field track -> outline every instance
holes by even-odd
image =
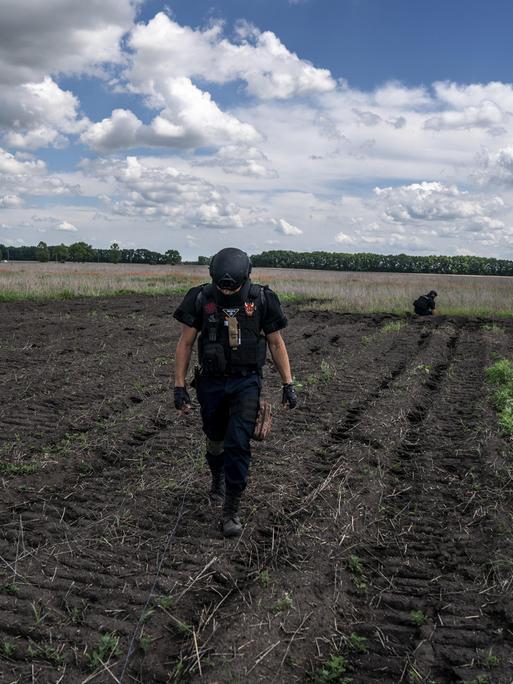
[[[402,319],[385,315],[351,315],[289,309],[290,325],[285,334],[302,404],[293,412],[276,411],[271,439],[255,447],[250,483],[243,502],[244,534],[237,542],[222,540],[217,527],[219,510],[209,504],[198,411],[184,420],[174,412],[169,386],[178,327],[171,317],[175,299],[141,297],[1,305],[0,363],[0,682],[243,682],[343,682],[509,684],[513,681],[513,475],[510,443],[500,438],[483,371],[497,357],[513,358],[513,323],[464,318]],[[276,403],[281,383],[271,366],[266,369],[265,395]],[[325,679],[335,668],[334,654],[345,657],[337,678]]]

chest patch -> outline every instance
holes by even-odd
[[[248,317],[252,317],[255,311],[255,303],[253,302],[246,302],[244,305],[245,312]]]
[[[203,309],[205,314],[209,316],[215,313],[217,308],[215,303],[213,302],[207,302],[206,304],[205,302]]]

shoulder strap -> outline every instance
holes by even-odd
[[[195,309],[197,316],[202,312],[203,305],[208,297],[208,292],[207,290],[210,284],[206,283],[201,285],[199,290],[196,296],[195,303]]]

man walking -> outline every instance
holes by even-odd
[[[183,325],[176,350],[174,401],[176,409],[186,413],[191,409],[191,402],[186,386],[186,377],[195,340],[198,335],[198,351],[200,371],[196,381],[197,398],[200,404],[203,427],[206,438],[206,457],[212,476],[211,497],[224,500],[221,527],[225,538],[241,535],[242,527],[238,514],[241,496],[246,486],[251,455],[250,442],[256,423],[262,379],[262,372],[268,347],[283,384],[282,404],[291,409],[297,405],[297,396],[293,385],[288,355],[280,330],[288,324],[277,296],[268,288],[250,282],[251,262],[246,253],[236,248],[224,248],[212,258],[209,271],[213,283],[191,288],[173,315]]]

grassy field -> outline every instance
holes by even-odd
[[[295,301],[307,307],[313,298],[317,300],[316,307],[325,310],[356,312],[383,312],[402,313],[412,310],[412,301],[419,295],[431,289],[437,290],[439,294],[437,312],[442,314],[513,316],[513,278],[506,277],[341,272],[259,268],[254,270],[253,280],[270,286],[277,291],[283,301]],[[65,264],[29,262],[12,262],[0,264],[0,301],[13,301],[25,299],[68,299],[87,296],[105,296],[130,293],[173,294],[184,292],[190,287],[209,280],[207,267],[195,266],[154,266],[119,264]]]

